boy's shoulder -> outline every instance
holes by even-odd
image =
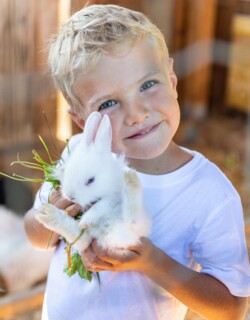
[[[238,196],[238,193],[232,183],[222,170],[218,165],[203,154],[199,152],[191,150],[187,150],[194,155],[193,161],[196,163],[195,168],[193,174],[193,178],[202,183],[204,190],[207,189],[210,193],[216,193],[219,189],[221,194],[226,193],[232,196]]]

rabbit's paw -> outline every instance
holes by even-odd
[[[63,210],[61,210],[54,206],[50,204],[48,204],[42,206],[37,214],[35,215],[36,219],[46,227],[49,229],[53,230],[56,229],[57,226],[61,224],[62,219],[65,215]]]
[[[86,219],[81,219],[79,223],[79,226],[81,230],[86,230],[92,227],[94,224],[93,222],[89,221]]]
[[[140,187],[140,185],[139,180],[135,171],[131,170],[124,172],[124,180],[127,186],[128,186],[133,189],[139,189]]]

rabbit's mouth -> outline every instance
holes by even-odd
[[[82,212],[83,214],[87,211],[98,202],[102,199],[100,198],[99,198],[95,200],[90,202],[90,203],[86,205],[82,208]]]
[[[93,201],[81,208],[81,209],[74,218],[76,220],[80,220],[82,216],[83,215],[93,206],[99,201],[102,199],[100,198],[96,199],[98,200]]]

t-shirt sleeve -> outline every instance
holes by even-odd
[[[52,191],[52,187],[53,188],[51,183],[46,182],[44,183],[43,183],[41,187],[36,194],[33,207],[36,211],[37,210],[44,204],[48,203],[50,192]]]
[[[193,246],[193,255],[195,259],[201,266],[201,272],[212,276],[224,283],[231,293],[236,296],[250,296],[250,271],[248,255],[245,237],[243,215],[241,202],[238,197],[233,197],[228,199],[223,203],[213,212],[208,215],[202,225],[195,239]]]

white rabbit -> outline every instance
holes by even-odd
[[[44,205],[36,216],[37,220],[49,229],[58,233],[62,236],[70,243],[74,242],[83,229],[83,235],[75,242],[73,246],[76,250],[81,251],[85,250],[89,245],[94,237],[102,247],[116,253],[125,254],[128,247],[139,244],[140,237],[149,235],[151,228],[151,221],[142,204],[142,192],[139,180],[135,171],[127,167],[124,156],[117,157],[111,152],[112,132],[110,121],[107,115],[102,118],[99,112],[93,112],[87,119],[82,139],[64,166],[58,169],[55,173],[60,182],[62,195],[73,202],[79,204],[86,209],[79,221],[67,215],[67,213],[50,204]]]
[[[30,289],[39,282],[43,281],[46,279],[51,258],[53,252],[50,250],[45,252],[36,250],[31,246],[26,237],[23,225],[24,223],[22,216],[2,205],[0,205],[0,283],[0,298],[2,294],[12,294],[25,291]],[[4,319],[1,316],[0,314],[0,319]]]

